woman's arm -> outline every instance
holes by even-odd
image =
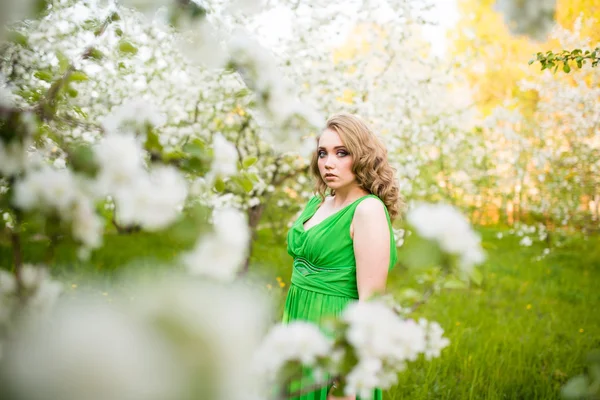
[[[384,206],[377,198],[367,198],[357,206],[353,220],[353,235],[357,274],[357,285],[360,300],[364,300],[377,293],[383,293],[385,289],[390,259],[390,233]]]

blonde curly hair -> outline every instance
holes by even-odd
[[[337,133],[353,158],[352,170],[360,187],[381,199],[385,205],[392,220],[397,217],[404,205],[399,189],[398,182],[395,177],[395,170],[389,163],[387,157],[387,151],[384,145],[365,122],[357,116],[349,113],[339,113],[329,117],[324,130],[329,129]],[[310,168],[316,182],[314,190],[324,199],[328,187],[321,177],[318,166],[318,152],[314,151]],[[321,137],[317,136],[317,143]],[[335,194],[332,189],[331,194]]]

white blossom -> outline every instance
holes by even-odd
[[[0,108],[9,108],[14,106],[15,101],[15,97],[11,89],[7,83],[4,75],[0,72]]]
[[[253,361],[254,353],[265,334],[269,308],[265,298],[254,290],[243,284],[220,285],[187,278],[181,279],[168,279],[160,283],[141,288],[135,292],[135,314],[152,323],[168,339],[172,341],[179,358],[179,365],[189,371],[203,371],[201,386],[212,386],[217,390],[213,393],[215,400],[240,400],[253,399],[252,394],[259,389],[253,373]],[[198,386],[198,376],[192,372],[188,383]]]
[[[72,219],[73,217],[72,227],[73,237],[90,249],[97,248],[102,244],[102,238],[104,230],[104,221],[95,211],[92,201],[90,199],[80,198],[76,203],[73,209]]]
[[[177,366],[167,352],[164,343],[141,325],[136,319],[106,305],[72,304],[60,307],[51,321],[40,326],[35,325],[22,334],[6,353],[10,386],[20,395],[32,400],[47,400],[54,399],[73,400],[85,398],[89,400],[115,399],[120,400],[146,400],[170,398],[178,393]]]
[[[145,101],[139,100],[127,99],[122,105],[114,107],[108,115],[103,119],[102,124],[105,131],[109,133],[126,132],[130,132],[132,128],[144,128],[148,125],[158,128],[165,124],[166,118],[164,114],[154,105]]]
[[[236,174],[238,169],[238,154],[235,146],[224,138],[220,133],[213,136],[213,150],[214,156],[211,171],[208,175],[226,177]]]
[[[408,212],[407,220],[416,230],[419,235],[425,238],[435,240],[443,251],[452,254],[460,255],[460,263],[461,268],[468,272],[475,266],[482,263],[485,258],[481,245],[481,239],[473,230],[469,222],[455,207],[444,204],[420,204]]]
[[[531,238],[528,236],[524,236],[519,243],[522,246],[527,247],[531,246],[533,242]]]
[[[27,158],[26,146],[18,140],[13,140],[7,143],[1,140],[0,141],[0,174],[7,176],[15,175],[21,172],[25,169]]]
[[[441,327],[437,322],[431,322],[421,319],[417,322],[426,330],[427,338],[427,344],[426,348],[424,352],[425,358],[428,360],[439,357],[443,349],[447,347],[451,343],[448,339],[443,337],[444,330]]]
[[[65,213],[69,211],[73,205],[78,195],[78,190],[75,178],[70,169],[56,169],[48,166],[44,166],[37,170],[30,171],[22,180],[17,181],[15,188],[14,203],[19,207],[25,210],[31,210],[38,207],[43,210],[50,209]]]
[[[108,134],[95,146],[94,155],[100,167],[98,175],[96,179],[98,187],[99,194],[105,195],[111,192],[116,193],[127,190],[144,176],[144,154],[141,144],[133,134]]]
[[[213,212],[213,232],[201,237],[192,251],[184,255],[182,260],[191,274],[204,276],[219,280],[228,281],[234,279],[239,269],[246,258],[250,238],[246,216],[240,211],[232,209],[224,209]]]
[[[378,387],[379,383],[378,374],[382,371],[383,367],[381,361],[377,359],[366,359],[364,360],[360,360],[358,363],[346,377],[345,395],[350,396],[357,394],[363,398],[369,398],[372,394],[374,388]]]
[[[187,196],[187,183],[177,169],[169,166],[156,166],[149,173],[145,171],[134,181],[130,187],[115,193],[114,197],[116,206],[117,220],[129,225],[138,224],[148,230],[158,230],[164,228],[174,221],[179,214],[179,210]]]
[[[317,364],[318,359],[326,357],[332,350],[332,341],[324,335],[316,325],[308,322],[300,321],[295,321],[288,324],[279,324],[272,328],[261,344],[256,353],[256,366],[259,371],[271,379],[275,379],[277,375],[288,362],[299,362],[305,366],[313,366]]]
[[[382,300],[355,302],[351,304],[343,311],[342,320],[348,324],[346,338],[358,358],[358,362],[347,377],[348,384],[345,389],[346,395],[358,395],[365,396],[376,388],[388,388],[396,382],[397,373],[403,370],[407,362],[416,360],[419,355],[423,354],[427,359],[439,356],[441,350],[449,344],[448,340],[442,337],[443,331],[438,324],[420,320],[418,323],[410,319],[404,320],[397,314]]]

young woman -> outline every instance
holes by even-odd
[[[317,148],[311,163],[311,170],[316,180],[317,195],[310,199],[306,207],[288,233],[288,252],[294,259],[292,276],[284,313],[283,321],[304,320],[320,324],[323,317],[340,315],[346,306],[353,301],[366,299],[374,294],[385,291],[388,270],[394,266],[397,258],[391,220],[398,215],[401,203],[398,185],[394,175],[394,171],[388,163],[386,149],[366,124],[359,118],[350,114],[337,114],[329,119],[324,130],[318,138]],[[334,397],[324,388],[296,399],[309,400],[355,399],[353,397]],[[381,400],[381,390],[373,392],[373,399]]]

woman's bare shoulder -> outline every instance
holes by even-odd
[[[362,219],[365,218],[385,218],[385,207],[383,203],[379,198],[373,197],[368,197],[359,203],[356,208],[355,215]]]

